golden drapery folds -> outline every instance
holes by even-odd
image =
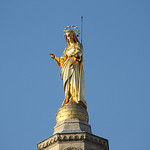
[[[61,77],[63,81],[65,96],[65,98],[62,105],[63,105],[71,101],[73,101],[80,104],[84,107],[87,108],[86,102],[85,99],[85,95],[84,80],[84,76],[83,57],[83,47],[78,40],[76,35],[74,31],[72,30],[68,30],[65,35],[65,36],[68,46],[64,51],[62,56],[59,58],[51,55],[55,55],[50,53],[51,57],[55,59],[56,60],[59,67],[62,67],[61,72]]]

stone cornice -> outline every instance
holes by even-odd
[[[87,141],[98,144],[105,147],[108,147],[108,140],[105,139],[94,135],[86,132],[77,132],[75,133],[57,133],[54,135],[39,143],[38,144],[38,150],[43,150],[49,146],[51,146],[56,143],[60,141],[62,142],[65,141]]]

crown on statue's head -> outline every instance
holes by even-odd
[[[76,34],[78,38],[80,34],[79,30],[80,31],[77,26],[71,25],[67,25],[69,26],[65,27],[64,34],[65,34],[70,30],[74,31]]]

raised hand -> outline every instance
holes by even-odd
[[[48,53],[50,54],[52,59],[55,59],[56,55],[55,57],[55,54],[51,53]]]

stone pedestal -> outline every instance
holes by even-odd
[[[54,134],[59,133],[64,133],[81,132],[86,132],[91,133],[91,127],[88,123],[89,118],[88,115],[87,110],[81,105],[75,102],[69,102],[59,109],[56,115],[56,119],[57,123],[55,127],[54,128]]]
[[[54,134],[59,133],[65,133],[80,132],[84,132],[91,133],[91,127],[87,122],[80,120],[77,118],[73,119],[67,119],[59,123],[58,122],[54,128]]]
[[[38,150],[109,150],[108,144],[108,140],[97,136],[93,135],[91,131],[91,127],[88,123],[89,118],[88,115],[87,110],[82,106],[81,105],[74,102],[69,102],[59,109],[56,115],[56,119],[57,123],[55,127],[54,128],[54,132],[53,136],[52,136],[47,139],[43,141],[38,144]]]

